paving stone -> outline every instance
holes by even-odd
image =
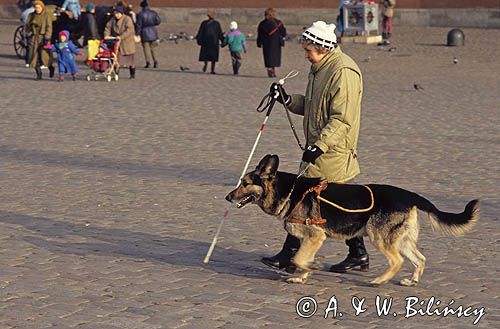
[[[161,42],[158,48],[160,68],[145,70],[139,45],[137,79],[128,80],[126,70],[119,81],[33,81],[34,72],[13,56],[12,39],[18,20],[0,20],[0,233],[0,328],[51,328],[120,329],[193,328],[342,328],[469,328],[474,317],[404,316],[407,298],[414,296],[426,304],[432,296],[443,303],[484,309],[485,314],[475,328],[499,328],[498,303],[500,288],[497,276],[500,201],[498,197],[500,128],[498,100],[500,42],[497,30],[467,29],[467,47],[442,47],[448,28],[395,27],[393,52],[383,47],[345,44],[340,47],[355,59],[363,72],[364,86],[359,152],[362,172],[357,182],[397,185],[424,195],[444,211],[459,212],[473,198],[481,197],[481,219],[472,231],[458,238],[434,234],[425,214],[420,215],[420,248],[427,258],[426,269],[419,287],[399,287],[398,280],[409,276],[412,270],[408,262],[389,284],[373,288],[368,282],[385,271],[388,263],[366,240],[370,258],[370,272],[338,274],[326,272],[315,273],[306,285],[289,285],[283,278],[260,263],[260,257],[278,252],[286,235],[281,224],[254,206],[230,211],[209,264],[202,263],[228,202],[223,198],[236,183],[264,116],[253,110],[274,80],[267,78],[260,51],[251,39],[239,77],[232,76],[229,52],[222,48],[216,75],[203,74],[197,56],[199,49],[194,41]],[[282,110],[277,108],[272,113],[250,166],[266,153],[280,154],[280,170],[295,172],[301,155]],[[288,93],[304,93],[309,67],[300,45],[290,41],[283,50],[283,66],[277,70],[280,77],[296,68],[300,76],[285,82]],[[326,267],[343,259],[348,251],[344,241],[328,240],[317,255]],[[306,320],[296,315],[296,302],[306,295],[316,299],[317,313]],[[398,317],[376,315],[376,297],[393,299],[392,309]],[[323,319],[330,297],[335,296],[344,317]],[[161,24],[161,38],[180,29],[194,34],[199,26]],[[356,316],[351,301],[354,296],[365,299],[366,313]],[[301,117],[292,116],[302,141]],[[90,70],[79,62],[82,79]],[[242,25],[243,32],[255,32],[255,27]],[[415,92],[412,84],[420,83],[425,90]],[[300,33],[301,27],[288,26],[289,32]],[[190,66],[190,71],[180,72],[179,65]]]

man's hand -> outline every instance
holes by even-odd
[[[308,146],[308,147],[304,152],[302,157],[302,161],[314,164],[316,159],[324,153],[318,146],[314,145],[312,146]]]
[[[273,83],[270,88],[270,92],[271,92],[274,98],[277,94],[277,96],[276,100],[280,103],[285,105],[289,105],[291,102],[291,96],[288,95],[284,89],[284,88],[281,84],[281,86],[277,83]],[[281,94],[280,96],[279,92],[281,88]]]

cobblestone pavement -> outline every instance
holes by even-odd
[[[282,225],[254,207],[231,211],[209,265],[202,262],[226,206],[223,196],[235,185],[264,116],[253,110],[272,81],[265,77],[260,50],[252,43],[238,78],[231,75],[229,53],[223,48],[216,76],[201,73],[197,45],[192,41],[160,43],[160,69],[138,69],[136,81],[130,81],[125,71],[119,82],[91,81],[33,81],[34,73],[13,56],[11,38],[17,22],[0,20],[0,328],[184,328],[380,328],[470,328],[479,317],[478,328],[499,328],[499,247],[500,119],[500,30],[465,29],[466,48],[444,48],[448,28],[396,28],[392,51],[375,46],[345,45],[341,47],[358,62],[365,76],[365,91],[359,151],[362,171],[357,181],[393,184],[418,192],[432,200],[442,210],[458,212],[473,198],[482,198],[481,219],[473,231],[461,237],[447,237],[433,233],[425,215],[420,216],[421,230],[420,246],[428,261],[421,285],[415,288],[402,287],[396,283],[412,269],[408,263],[392,282],[373,288],[367,283],[386,268],[385,260],[370,244],[371,271],[336,274],[323,271],[315,273],[306,285],[289,285],[258,261],[261,256],[277,253],[285,236]],[[280,154],[282,171],[296,171],[300,154],[281,108],[275,110],[261,139],[252,166],[266,153]],[[296,42],[286,43],[280,76],[295,68],[301,75],[286,84],[288,92],[304,92],[309,66]],[[329,240],[318,255],[326,265],[342,260],[348,250],[342,241]],[[306,295],[317,299],[317,314],[303,319],[296,312],[296,302]],[[376,314],[376,296],[394,302],[387,316]],[[425,311],[434,296],[433,316],[413,315],[413,310]],[[350,302],[364,299],[365,312],[357,315]],[[333,296],[342,315],[324,311]],[[447,306],[465,314],[438,315]],[[420,301],[406,310],[408,297],[417,297]],[[179,30],[165,24],[162,35]],[[419,83],[425,90],[415,92],[412,84]],[[89,71],[80,64],[82,78]],[[182,27],[193,34],[197,27]],[[300,131],[300,118],[293,117]],[[179,65],[191,68],[181,73]]]

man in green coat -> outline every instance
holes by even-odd
[[[329,182],[342,183],[349,182],[360,173],[356,152],[360,123],[361,100],[363,91],[362,76],[358,65],[338,47],[335,32],[335,25],[317,21],[302,34],[305,57],[312,63],[305,95],[296,94],[288,95],[283,89],[283,98],[278,98],[279,102],[284,102],[293,113],[304,116],[303,127],[306,139],[307,147],[302,156],[302,162],[309,165],[304,175],[308,177],[321,177]],[[369,258],[361,236],[345,241],[349,248],[349,254],[344,261],[331,267],[329,271],[338,272],[345,272],[358,266],[363,270],[368,270]],[[271,267],[281,269],[285,268],[290,272],[295,271],[291,260],[300,246],[300,240],[289,233],[282,249],[277,255],[270,257],[263,257],[262,262]],[[276,83],[272,85],[271,90],[277,89]]]

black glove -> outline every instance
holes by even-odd
[[[314,145],[312,146],[308,146],[308,147],[304,152],[302,157],[302,161],[314,164],[316,159],[324,153],[318,146]]]
[[[277,92],[281,89],[281,95],[278,95],[277,99],[276,99],[279,103],[283,104],[283,101],[285,101],[285,104],[283,105],[289,105],[291,102],[291,96],[288,95],[284,89],[282,84],[280,89],[279,88],[280,85],[277,83],[273,83],[270,88],[270,91],[272,94],[274,96],[276,92]]]

